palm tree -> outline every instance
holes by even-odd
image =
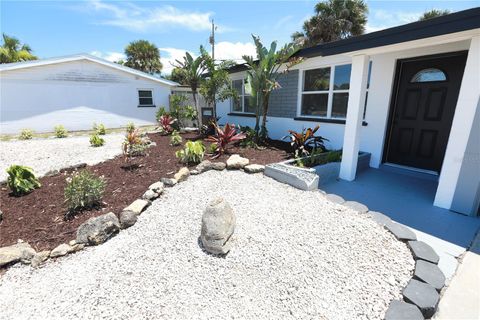
[[[419,21],[424,21],[433,18],[449,14],[452,12],[448,10],[443,10],[431,9],[433,10],[426,11],[419,19]]]
[[[185,83],[190,86],[191,89],[195,107],[197,114],[200,114],[198,104],[197,93],[198,95],[198,90],[203,80],[203,74],[206,69],[205,58],[201,55],[194,59],[189,52],[185,52],[185,56],[183,57],[183,61],[176,60],[176,67],[182,69]],[[197,117],[197,124],[200,129],[200,117]],[[202,45],[200,48],[201,53],[204,50]]]
[[[130,43],[125,49],[126,60],[123,65],[151,74],[159,74],[161,71],[163,66],[160,60],[160,52],[156,45],[146,40],[138,40]]]
[[[8,36],[3,33],[3,43],[0,49],[0,63],[8,63],[26,61],[31,60],[35,60],[38,58],[32,54],[32,50],[29,45],[20,43],[19,39],[12,37]]]
[[[315,7],[315,15],[308,20],[304,22],[303,28],[303,32],[295,32],[292,36],[293,41],[304,47],[312,46],[317,44],[339,40],[354,36],[360,35],[364,33],[367,20],[368,7],[363,0],[327,0],[322,2],[317,3]]]
[[[293,57],[299,47],[294,44],[287,44],[277,52],[277,45],[276,41],[272,42],[269,49],[263,46],[258,36],[252,35],[256,48],[256,59],[251,56],[242,56],[248,66],[247,77],[246,91],[250,93],[252,102],[256,107],[256,122],[255,126],[256,138],[256,142],[260,142],[268,137],[266,126],[270,95],[273,90],[280,88],[277,78],[283,73],[288,72],[288,69],[302,60]],[[278,72],[283,64],[286,64],[284,72]],[[260,127],[260,114],[262,117],[262,122]]]

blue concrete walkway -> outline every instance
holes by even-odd
[[[322,190],[342,196],[346,200],[352,200],[364,203],[372,211],[382,212],[397,222],[467,249],[480,226],[480,218],[466,216],[433,206],[433,202],[438,182],[430,180],[378,169],[370,168],[358,174],[356,180],[352,182],[340,180],[321,186]]]

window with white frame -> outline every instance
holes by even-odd
[[[255,113],[255,105],[252,100],[251,96],[245,92],[245,87],[246,79],[232,80],[232,86],[237,93],[239,99],[231,99],[231,111],[238,113]]]
[[[142,90],[138,90],[139,106],[140,107],[150,107],[154,106],[153,99],[153,90],[149,89],[140,89]]]

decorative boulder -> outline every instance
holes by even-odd
[[[122,211],[120,215],[120,224],[122,229],[125,229],[132,226],[137,222],[138,216],[135,212],[131,211]]]
[[[234,154],[227,159],[227,169],[241,169],[248,165],[249,163],[249,159],[245,158],[242,157],[237,154]]]
[[[124,211],[130,211],[134,212],[138,215],[142,213],[150,204],[150,202],[144,199],[137,199],[124,209]]]
[[[164,186],[168,187],[172,187],[177,184],[177,180],[172,178],[161,178],[161,182],[165,185]]]
[[[63,256],[74,251],[74,249],[68,244],[63,243],[58,246],[50,252],[50,257],[53,258]]]
[[[150,189],[149,189],[142,195],[142,199],[152,201],[158,198],[159,196],[159,194]]]
[[[201,241],[205,250],[210,253],[215,254],[225,254],[229,252],[231,248],[231,238],[234,232],[236,219],[233,211],[229,204],[222,198],[217,198],[208,205],[203,214],[202,218]]]
[[[35,254],[31,261],[31,265],[33,268],[37,268],[38,267],[42,264],[48,259],[50,255],[50,251],[46,250],[48,251],[42,251]]]
[[[25,263],[29,263],[36,253],[34,249],[27,243],[22,242],[11,246],[5,247],[0,248],[0,267],[11,263],[15,263],[19,261]]]
[[[198,173],[202,173],[213,169],[212,166],[212,162],[208,160],[204,160],[198,164],[195,169]]]
[[[120,228],[120,224],[118,219],[113,212],[109,212],[109,213],[96,217],[91,218],[79,226],[77,230],[76,242],[80,244],[82,243],[92,245],[96,245],[100,244],[104,242],[118,232]]]
[[[264,171],[265,170],[265,166],[263,165],[255,164],[251,164],[244,167],[245,172],[250,173],[259,173]]]
[[[159,181],[154,183],[149,186],[149,190],[151,190],[156,193],[159,194],[163,193],[164,189],[164,185],[163,182]]]
[[[214,170],[221,171],[225,169],[226,168],[226,164],[223,162],[214,162],[212,163],[211,164],[211,168]]]
[[[187,167],[183,167],[174,175],[174,179],[178,182],[182,182],[185,181],[189,177],[190,173],[189,169]]]

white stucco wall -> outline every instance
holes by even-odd
[[[53,126],[61,124],[68,130],[80,130],[91,129],[93,122],[102,123],[108,128],[124,126],[131,121],[139,125],[155,124],[155,114],[160,106],[168,107],[168,97],[170,93],[170,87],[161,83],[121,71],[86,60],[54,64],[0,72],[0,133],[17,133],[25,127],[40,132],[46,132],[53,131]],[[155,108],[138,108],[138,89],[152,89]]]

